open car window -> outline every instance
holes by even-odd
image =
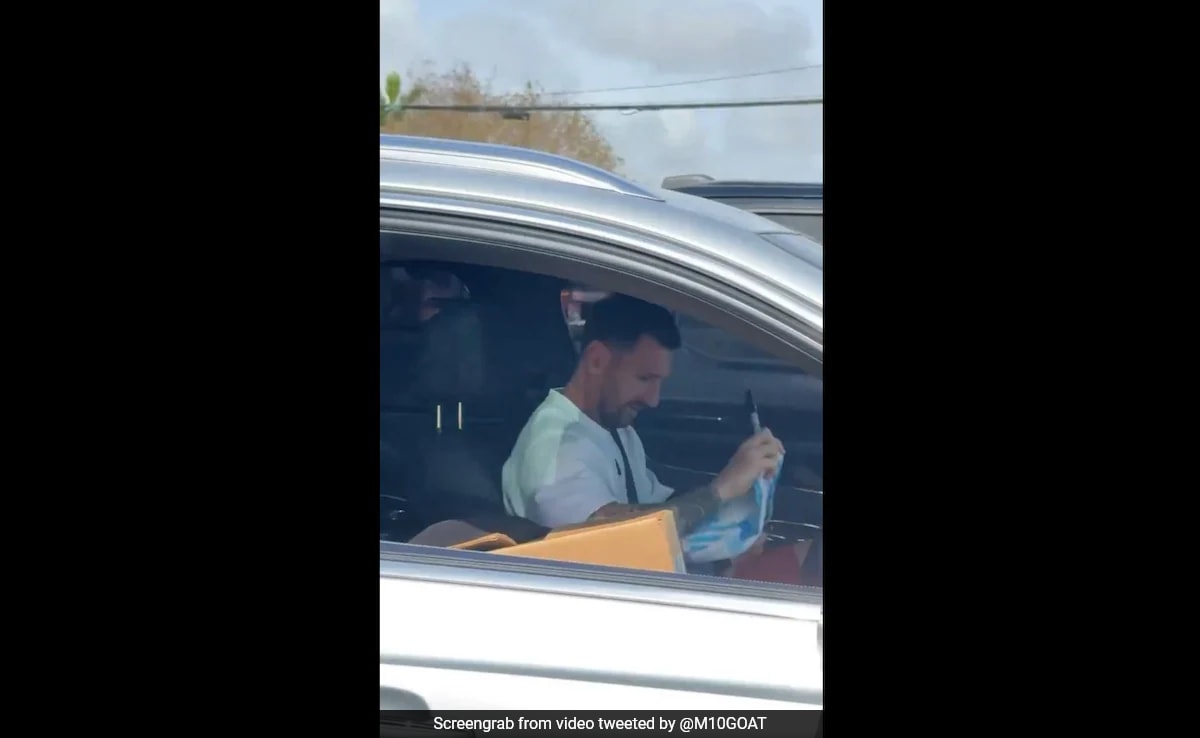
[[[663,399],[696,402],[726,398],[736,403],[746,389],[752,390],[761,402],[803,411],[819,411],[823,405],[823,381],[797,366],[760,349],[722,329],[686,315],[675,314],[682,341],[670,380],[664,384]],[[591,305],[611,294],[585,285],[572,285],[562,290],[561,298],[562,314],[577,352],[581,349],[581,340]],[[797,237],[800,244],[813,245],[808,239]],[[792,234],[767,234],[786,237]]]

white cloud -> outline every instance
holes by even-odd
[[[381,69],[389,70],[386,61],[407,55],[415,47],[419,46],[420,38],[416,0],[380,0],[380,43]]]
[[[607,0],[603,3],[548,0],[381,0],[380,77],[391,69],[403,71],[428,60],[443,70],[465,61],[498,92],[519,89],[527,79],[540,82],[546,90],[572,90],[659,84],[702,77],[731,75],[820,63],[822,0]],[[624,173],[645,182],[658,183],[665,175],[702,171],[719,177],[822,180],[822,110],[821,106],[597,114],[596,122],[625,162]],[[703,84],[575,96],[579,102],[610,103],[721,100],[815,96],[823,92],[821,69]]]
[[[699,125],[695,111],[682,110],[624,116],[617,113],[608,113],[597,119],[601,128],[624,160],[623,174],[645,184],[658,185],[665,176],[693,171],[697,160],[697,153],[708,149],[708,132]]]
[[[609,0],[603,3],[569,2],[558,0],[526,0],[525,7],[546,14],[561,32],[576,40],[585,48],[602,56],[622,58],[648,65],[655,72],[670,74],[721,73],[729,74],[803,63],[808,45],[809,29],[794,5],[738,0]]]

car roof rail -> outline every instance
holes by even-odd
[[[712,177],[702,174],[685,174],[665,177],[661,185],[665,189],[669,189],[707,183],[716,181]]]
[[[823,182],[815,182],[784,180],[759,180],[737,179],[730,179],[728,180],[721,180],[718,184],[727,185],[756,186],[777,186],[782,185],[786,186],[807,187],[823,187]]]
[[[469,168],[499,173],[507,173],[592,187],[627,195],[657,200],[661,198],[633,182],[595,166],[569,158],[536,150],[505,145],[452,139],[380,134],[380,159],[385,160],[424,163]]]

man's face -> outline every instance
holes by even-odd
[[[661,383],[671,374],[672,353],[652,338],[643,335],[631,350],[608,350],[608,359],[601,374],[602,380],[600,398],[597,413],[601,424],[607,428],[621,428],[632,424],[641,410],[656,407],[659,403]]]

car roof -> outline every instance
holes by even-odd
[[[647,187],[584,163],[543,152],[500,145],[444,139],[380,135],[380,172],[381,206],[402,201],[475,203],[533,213],[544,220],[575,223],[597,222],[670,240],[670,253],[653,254],[729,277],[744,289],[761,290],[770,287],[809,322],[821,327],[823,308],[823,265],[820,258],[805,258],[806,254],[822,254],[822,245],[771,220],[731,206],[664,188]],[[797,249],[780,246],[780,239],[786,240]]]

